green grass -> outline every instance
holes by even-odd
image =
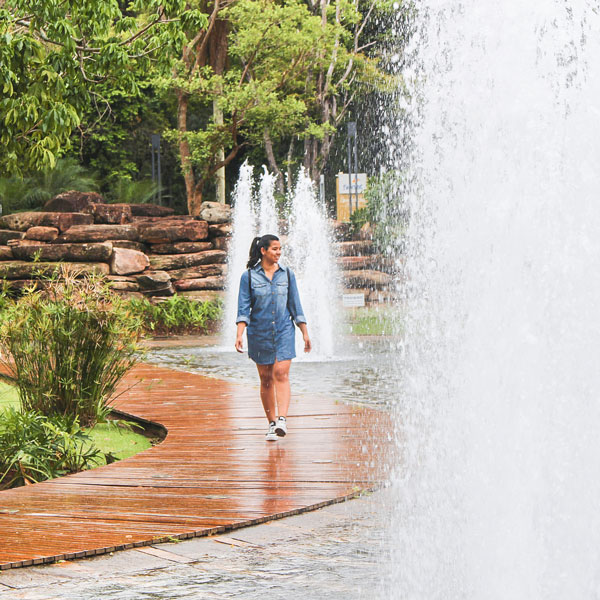
[[[152,444],[150,439],[139,433],[134,430],[129,430],[113,424],[99,423],[90,430],[86,431],[89,436],[92,443],[104,453],[109,453],[118,460],[127,458],[151,447]],[[17,391],[13,386],[4,383],[0,383],[0,413],[6,408],[10,406],[18,408],[19,402]],[[103,459],[99,465],[106,463]]]
[[[348,333],[361,336],[370,335],[375,336],[392,335],[399,332],[400,328],[396,320],[398,316],[394,308],[387,306],[377,306],[373,307],[361,307],[348,312],[346,318],[346,328]]]
[[[111,453],[116,459],[120,460],[134,455],[151,447],[151,443],[150,439],[134,431],[129,430],[110,424],[102,423],[95,426],[87,432],[91,439],[91,442],[104,453]]]

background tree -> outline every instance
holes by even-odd
[[[187,9],[184,0],[136,0],[124,11],[117,0],[106,0],[102,2],[80,2],[76,0],[5,0],[0,5],[0,152],[0,173],[17,174],[54,166],[56,159],[70,147],[72,130],[81,124],[81,115],[90,104],[105,105],[107,100],[100,93],[100,85],[110,80],[112,87],[134,95],[138,90],[135,66],[154,64],[157,68],[169,64],[170,56],[180,48],[183,40],[181,27],[203,27],[207,21],[202,13]]]

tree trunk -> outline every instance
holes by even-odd
[[[216,201],[224,204],[226,199],[225,188],[225,167],[223,166],[216,171]],[[216,97],[213,101],[213,117],[216,125],[221,126],[223,125],[223,113],[221,109],[218,105],[218,100]],[[216,159],[218,163],[223,162],[225,158],[224,147],[220,147],[216,154]]]
[[[186,192],[188,209],[188,214],[193,215],[192,208],[194,206],[195,190],[195,181],[193,169],[191,162],[191,154],[189,144],[185,136],[187,132],[187,114],[189,98],[188,94],[181,91],[177,93],[178,107],[178,131],[180,135],[179,146],[181,166],[186,188]]]
[[[223,75],[227,64],[227,55],[228,49],[227,36],[229,27],[227,21],[221,19],[217,19],[209,39],[209,60],[212,68],[216,75]],[[221,203],[225,203],[226,198],[225,181],[225,166],[223,166],[216,171],[216,200]],[[214,121],[217,126],[223,126],[224,122],[222,109],[218,106],[218,97],[221,91],[217,89],[217,96],[213,101],[213,117]],[[216,160],[218,164],[225,161],[225,149],[221,146],[216,153]]]
[[[264,129],[264,133],[265,149],[269,165],[276,175],[276,189],[279,194],[284,194],[285,190],[285,185],[284,176],[278,166],[273,150],[273,146],[270,137],[268,129]]]

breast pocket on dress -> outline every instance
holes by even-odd
[[[279,295],[287,295],[288,291],[288,286],[287,282],[283,282],[285,283],[277,283],[276,288],[278,296]]]
[[[258,297],[262,296],[266,296],[268,292],[268,287],[266,283],[253,283],[252,288],[254,294]]]

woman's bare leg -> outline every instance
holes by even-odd
[[[257,364],[257,367],[261,383],[260,392],[261,399],[266,416],[269,422],[276,421],[277,416],[273,370],[274,372],[274,365],[261,365]]]
[[[289,377],[289,372],[291,364],[291,360],[286,360],[274,363],[272,371],[274,383],[277,407],[279,416],[287,417],[290,401],[290,394],[291,396]]]

